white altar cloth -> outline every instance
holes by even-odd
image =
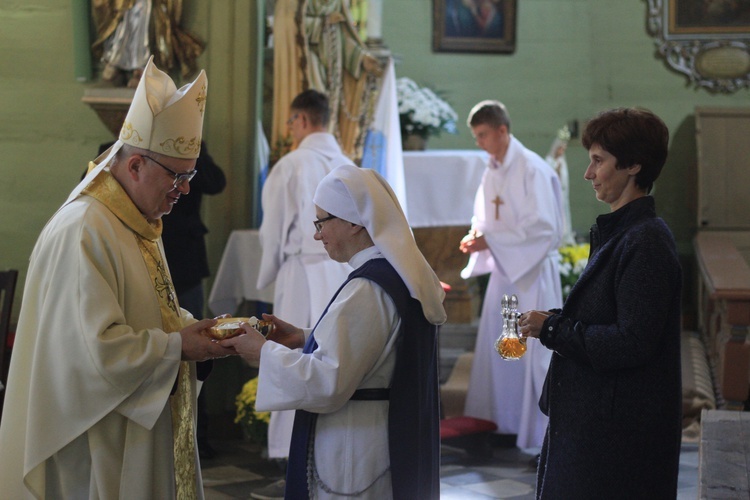
[[[404,152],[404,171],[406,191],[408,220],[412,228],[444,226],[467,226],[471,224],[475,194],[480,184],[487,161],[487,153],[479,150],[429,150]]]
[[[227,313],[234,314],[239,306],[243,301],[257,301],[272,303],[274,295],[274,287],[271,285],[261,290],[256,288],[259,267],[261,260],[261,247],[259,239],[259,233],[257,229],[234,230],[230,235],[221,260],[208,300],[208,307],[214,315]]]
[[[416,152],[404,152],[404,170],[408,216],[411,227],[468,226],[471,222],[474,198],[486,164],[487,153],[476,150],[431,150]],[[231,232],[208,298],[208,307],[214,315],[227,313],[234,314],[243,301],[273,302],[274,290],[273,285],[259,291],[256,286],[262,252],[257,229],[242,229]]]

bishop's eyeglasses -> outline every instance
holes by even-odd
[[[150,157],[145,155],[141,155],[142,157],[152,161],[174,176],[173,188],[176,189],[186,181],[190,182],[197,172],[196,169],[183,173],[179,173],[175,172],[161,163],[154,159]]]
[[[335,215],[329,215],[329,216],[313,221],[313,223],[315,227],[317,232],[322,233],[323,223],[329,220],[337,218]]]

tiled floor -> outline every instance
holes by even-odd
[[[529,467],[529,460],[537,450],[520,450],[516,448],[494,447],[492,459],[478,459],[467,456],[462,450],[443,446],[441,470],[441,500],[511,499],[525,500],[534,498],[535,471]],[[253,490],[264,486],[282,477],[282,472],[275,464],[262,458],[258,447],[244,442],[223,441],[213,443],[217,453],[216,457],[202,462],[206,500],[248,499]],[[694,500],[698,498],[698,444],[684,443],[681,455],[678,500]]]

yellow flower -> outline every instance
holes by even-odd
[[[236,397],[236,416],[234,422],[240,424],[244,432],[248,437],[251,440],[261,444],[266,444],[267,440],[267,430],[270,419],[270,412],[261,412],[255,410],[255,406],[258,384],[258,378],[256,377],[244,384],[241,391]]]
[[[559,250],[561,256],[560,269],[560,273],[563,296],[563,301],[567,298],[573,286],[577,281],[587,264],[590,248],[589,244],[564,245]]]

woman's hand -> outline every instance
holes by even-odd
[[[304,331],[302,329],[281,320],[277,317],[271,314],[263,314],[262,316],[265,321],[272,321],[274,328],[268,335],[267,339],[283,345],[291,349],[301,348],[304,347],[305,341]]]
[[[552,315],[554,313],[547,311],[532,310],[521,314],[518,321],[519,329],[522,336],[527,337],[539,338],[540,331],[546,318]]]
[[[261,350],[266,341],[262,334],[249,325],[249,323],[244,322],[240,324],[240,329],[244,330],[244,333],[237,336],[219,341],[219,344],[223,347],[234,350],[238,354],[248,363],[252,366],[259,366]]]
[[[243,359],[253,366],[257,366],[260,361],[262,347],[268,341],[274,341],[292,349],[304,346],[304,331],[290,324],[285,322],[270,314],[262,314],[264,320],[273,322],[274,327],[268,338],[264,337],[261,333],[246,322],[240,323],[239,327],[245,332],[241,335],[228,339],[223,340],[219,342],[222,347],[234,349]]]

